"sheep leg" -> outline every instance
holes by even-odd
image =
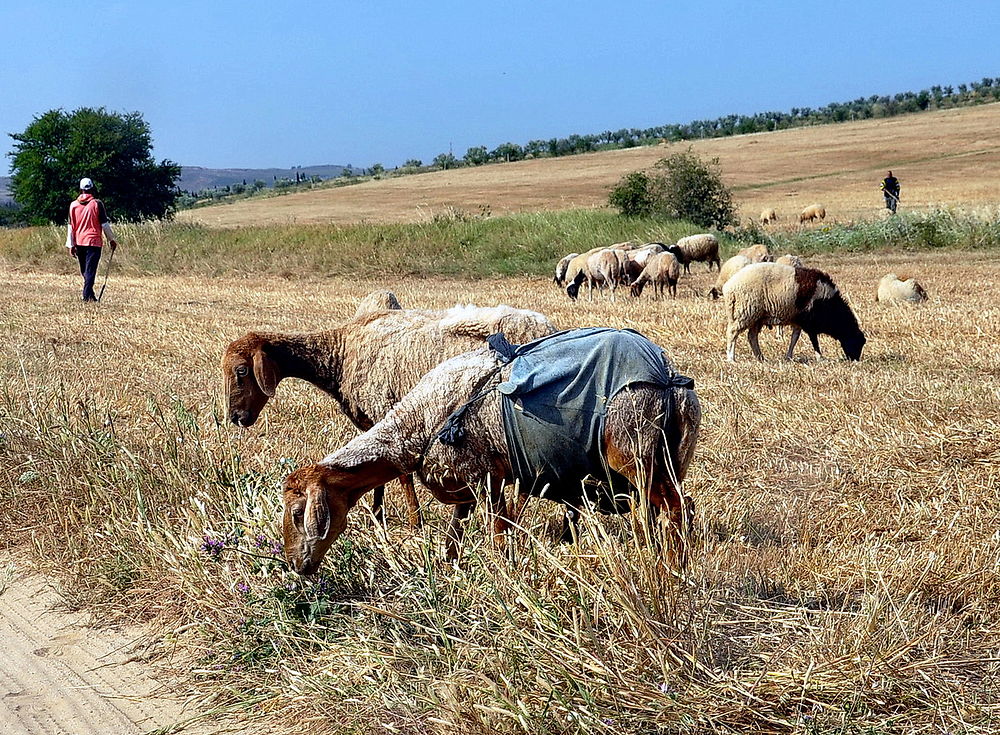
[[[457,560],[464,535],[465,525],[469,516],[475,507],[475,502],[457,504],[454,509],[447,533],[446,542],[446,561],[452,561]]]
[[[563,521],[563,529],[560,538],[560,542],[565,544],[574,543],[579,536],[579,510],[576,508],[567,504],[566,511]]]
[[[793,351],[801,333],[802,329],[796,326],[792,328],[790,340],[785,359],[789,361],[793,359]]]
[[[743,329],[734,322],[731,322],[727,328],[727,360],[731,362],[735,361],[736,342]]]
[[[757,323],[750,327],[748,331],[748,341],[754,355],[758,360],[763,361],[763,355],[760,349],[759,340],[759,335],[763,324]]]
[[[380,526],[385,527],[386,523],[385,518],[383,501],[384,501],[385,486],[381,485],[374,488],[372,500],[371,512],[375,520]]]
[[[407,506],[408,514],[408,520],[410,528],[416,530],[422,526],[422,520],[419,501],[414,486],[413,476],[408,474],[400,477],[399,480]]]
[[[814,350],[817,358],[822,357],[820,348],[818,340],[818,334],[811,332],[807,332],[811,343]]]

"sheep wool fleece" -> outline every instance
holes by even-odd
[[[635,492],[621,476],[611,471],[604,462],[603,441],[607,404],[618,392],[639,382],[662,387],[692,388],[693,380],[668,370],[662,349],[636,331],[602,328],[566,330],[514,348],[499,358],[513,363],[509,379],[499,385],[503,420],[512,468],[523,492],[577,505],[585,499],[604,512],[623,512],[628,508],[620,494]],[[673,416],[673,405],[666,406],[666,416]]]

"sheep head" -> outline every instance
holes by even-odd
[[[232,423],[245,427],[253,425],[270,397],[275,394],[276,387],[282,376],[276,362],[267,354],[268,342],[258,334],[250,333],[230,344],[222,356],[222,367],[227,397],[227,414]]]
[[[401,472],[384,459],[371,456],[363,458],[356,457],[339,463],[326,462],[300,468],[286,478],[283,491],[284,510],[283,517],[283,537],[286,560],[293,569],[301,574],[315,573],[333,542],[343,533],[347,525],[347,515],[365,493],[374,488],[400,476]]]

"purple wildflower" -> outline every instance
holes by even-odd
[[[245,583],[241,582],[236,585],[236,589],[240,594],[247,595],[250,593],[250,587]]]
[[[212,538],[209,534],[203,535],[203,541],[199,550],[206,554],[211,560],[219,560],[225,547],[225,542],[221,540]]]

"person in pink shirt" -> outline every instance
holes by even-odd
[[[104,204],[93,196],[94,184],[90,178],[82,178],[79,184],[81,194],[70,204],[66,245],[72,255],[78,259],[83,280],[83,291],[82,300],[86,302],[94,302],[98,301],[93,288],[103,247],[103,238],[106,234],[112,253],[117,247],[117,242],[114,237]]]

